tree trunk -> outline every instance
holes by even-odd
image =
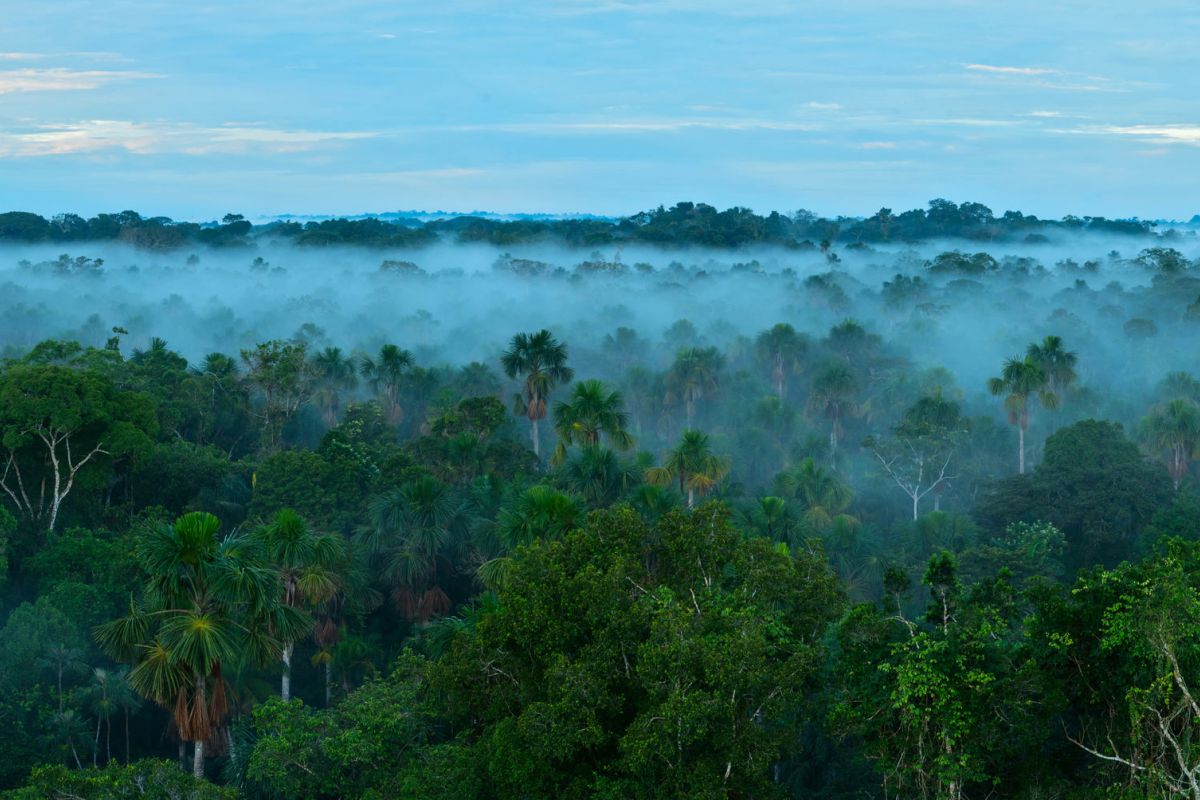
[[[687,508],[691,510],[694,506],[695,496],[695,491],[693,488],[689,488],[687,494]]]
[[[180,769],[186,769],[186,742],[181,739],[178,744],[178,756]]]
[[[94,739],[93,752],[93,768],[98,767],[98,751],[100,739],[102,718],[99,714],[97,717],[97,725]]]
[[[1019,436],[1019,474],[1025,474],[1025,430],[1024,426],[1018,426]]]
[[[106,765],[111,762],[112,758],[111,753],[111,715],[106,718],[106,729],[105,733],[106,749]]]
[[[332,671],[331,661],[326,659],[324,664],[325,686],[325,706],[329,707],[331,703]]]
[[[197,740],[195,743],[193,767],[193,776],[199,779],[203,779],[204,775],[204,749],[205,745],[203,740]]]
[[[914,523],[919,519],[919,504],[920,494],[914,491],[912,496],[913,504],[912,509]]]
[[[291,662],[294,645],[293,643],[289,643],[283,648],[282,659],[283,666],[281,682],[281,699],[286,702],[290,700],[291,692]]]
[[[534,452],[540,463],[539,421],[536,419],[530,418],[531,428],[531,439]]]

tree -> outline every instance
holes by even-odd
[[[410,352],[393,344],[384,344],[375,359],[365,355],[361,358],[360,373],[377,397],[390,423],[395,426],[404,420],[404,412],[400,398],[404,378],[412,369],[415,363]]]
[[[614,451],[597,444],[583,446],[562,464],[558,474],[561,481],[569,491],[581,497],[593,508],[603,507],[614,503],[640,482],[641,472],[632,464],[622,461]]]
[[[1142,422],[1142,430],[1147,443],[1155,452],[1166,453],[1166,463],[1177,491],[1188,473],[1190,460],[1194,458],[1200,446],[1200,408],[1192,401],[1185,399],[1176,399],[1156,408]]]
[[[646,481],[659,487],[676,483],[681,493],[686,495],[688,508],[694,508],[697,494],[702,497],[712,490],[729,472],[729,464],[727,459],[712,453],[708,436],[702,432],[688,429],[684,431],[680,443],[667,454],[662,466],[648,468],[645,473]]]
[[[728,511],[713,503],[690,513],[668,512],[652,530],[628,507],[597,512],[561,541],[543,540],[517,553],[497,602],[472,625],[459,629],[430,674],[430,686],[450,724],[465,734],[455,744],[467,762],[478,765],[479,790],[462,798],[600,797],[704,798],[774,796],[772,765],[791,747],[794,721],[812,718],[805,700],[819,673],[822,633],[843,604],[834,579],[819,555],[790,553],[765,539],[744,537],[729,524]]]
[[[501,362],[506,375],[511,379],[523,376],[522,390],[514,398],[514,413],[527,417],[531,425],[531,439],[534,453],[540,458],[540,442],[538,432],[538,422],[546,416],[549,396],[557,385],[570,382],[574,377],[574,370],[566,365],[567,357],[567,346],[561,343],[546,329],[531,334],[518,333],[513,338],[507,351],[502,355]]]
[[[281,602],[286,607],[298,610],[308,615],[311,623],[313,610],[319,605],[328,601],[341,589],[341,578],[337,569],[345,561],[344,542],[339,536],[311,532],[301,517],[289,508],[279,512],[271,524],[261,527],[254,535],[256,545],[262,549],[266,563],[277,571],[282,590]],[[283,670],[281,680],[281,697],[285,702],[290,699],[292,660],[295,642],[281,635]]]
[[[281,449],[283,430],[299,409],[313,394],[313,370],[306,357],[305,344],[274,340],[259,344],[255,348],[241,351],[241,358],[246,368],[246,381],[257,390],[260,400],[258,414],[262,422],[264,450],[268,455]]]
[[[1019,474],[1025,474],[1025,437],[1030,421],[1033,401],[1038,398],[1046,409],[1057,408],[1058,396],[1049,390],[1047,373],[1037,361],[1028,356],[1024,360],[1007,359],[1000,376],[989,379],[987,388],[995,396],[1005,396],[1004,405],[1010,423],[1018,427],[1019,437],[1018,459]]]
[[[327,427],[331,428],[336,425],[341,408],[341,393],[357,386],[357,369],[353,360],[343,355],[338,347],[327,347],[313,358],[316,387],[314,398],[321,411],[322,418]]]
[[[893,429],[894,438],[887,440],[868,439],[868,443],[884,471],[911,501],[913,520],[918,520],[920,501],[931,492],[935,495],[935,511],[939,510],[940,493],[955,476],[947,474],[964,427],[958,405],[938,395],[923,398],[907,410],[904,417]]]
[[[846,414],[856,413],[858,409],[855,399],[858,389],[858,382],[853,372],[848,365],[839,361],[831,361],[826,364],[813,381],[813,385],[808,404],[810,412],[818,412],[827,417],[831,423],[829,440],[831,457],[836,454],[839,441],[843,432],[842,421]]]
[[[446,577],[454,571],[456,552],[461,546],[461,530],[465,523],[465,509],[449,487],[432,476],[424,475],[376,497],[368,505],[368,523],[358,534],[359,540],[372,556],[391,593],[394,604],[409,620],[425,621],[448,612],[453,603],[443,587]]]
[[[574,386],[569,400],[557,404],[554,410],[555,430],[559,438],[552,461],[559,465],[565,459],[569,445],[598,446],[603,433],[614,446],[625,451],[634,445],[634,439],[627,430],[628,420],[621,394],[617,391],[610,391],[600,380],[584,380]]]
[[[1029,345],[1027,352],[1027,358],[1037,364],[1046,376],[1046,391],[1056,397],[1055,407],[1061,404],[1063,393],[1074,384],[1077,378],[1075,367],[1078,358],[1076,352],[1066,351],[1062,338],[1054,334],[1044,338],[1042,342]]]
[[[98,627],[96,639],[112,657],[132,665],[128,681],[141,696],[172,712],[172,721],[181,740],[195,743],[193,773],[203,777],[205,744],[217,733],[229,709],[223,667],[242,661],[264,665],[280,659],[285,641],[295,641],[311,624],[298,610],[280,603],[281,591],[277,573],[262,563],[250,539],[237,533],[220,537],[218,518],[200,511],[181,516],[173,525],[154,525],[142,535],[136,547],[149,577],[139,602],[131,601],[128,614]]]
[[[783,400],[786,396],[788,378],[798,370],[800,361],[807,347],[807,342],[792,326],[785,323],[780,323],[759,334],[755,344],[760,360],[769,367],[772,385],[779,399]]]
[[[829,527],[834,520],[849,508],[854,498],[852,489],[834,473],[821,467],[810,457],[779,473],[774,480],[775,491],[783,498],[797,502],[802,513],[802,520],[812,532],[820,533]]]
[[[0,376],[0,444],[4,452],[4,465],[0,477],[0,487],[21,516],[44,524],[49,531],[55,530],[63,504],[86,469],[148,448],[157,428],[152,405],[141,395],[120,391],[110,379],[92,371],[56,365],[20,364],[8,367]]]
[[[665,378],[665,385],[667,392],[666,400],[668,404],[683,402],[685,410],[685,427],[691,430],[698,402],[706,396],[717,391],[720,384],[720,372],[724,364],[724,356],[714,347],[687,347],[679,351]]]

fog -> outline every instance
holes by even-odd
[[[0,249],[0,349],[14,357],[44,338],[70,339],[101,347],[117,326],[125,330],[120,347],[127,354],[159,337],[194,363],[213,350],[231,354],[267,339],[303,339],[314,349],[335,345],[347,352],[376,350],[384,341],[401,344],[426,366],[495,362],[514,332],[548,327],[567,343],[578,375],[617,378],[627,363],[600,345],[619,325],[634,329],[647,344],[634,359],[663,369],[681,344],[714,344],[735,358],[750,337],[781,321],[816,339],[848,317],[881,336],[888,351],[917,369],[944,367],[952,373],[955,393],[969,404],[996,403],[985,395],[984,381],[1032,341],[1057,333],[1079,354],[1080,386],[1091,390],[1081,408],[1120,419],[1135,419],[1151,396],[1154,383],[1171,371],[1196,369],[1195,343],[1200,315],[1187,313],[1200,294],[1200,243],[1190,234],[1164,240],[1086,234],[1033,245],[948,241],[909,247],[834,247],[828,252],[767,249],[732,252],[642,247],[600,252],[543,246],[440,245],[412,250],[324,249],[262,239],[251,247],[150,252],[107,243],[76,243],[63,260],[64,244]],[[997,266],[979,274],[933,266],[940,253],[989,253]],[[1170,245],[1188,263],[1138,255],[1147,247]],[[689,337],[686,325],[663,337],[679,320],[690,320],[698,337]]]

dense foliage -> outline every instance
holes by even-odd
[[[276,309],[296,335],[271,339],[218,305],[169,298],[164,308],[206,329],[222,346],[199,355],[139,331],[155,316],[132,300],[101,311],[121,325],[61,329],[62,337],[28,342],[11,327],[0,368],[0,783],[9,797],[480,798],[1045,798],[1200,797],[1200,688],[1200,380],[1179,368],[1195,330],[1200,265],[1171,247],[1046,269],[1024,255],[946,252],[924,259],[891,252],[884,271],[844,269],[860,243],[955,235],[1012,243],[1054,227],[1165,238],[1140,224],[1085,220],[1050,223],[937,201],[926,211],[839,222],[682,205],[621,221],[336,223],[255,228],[237,217],[207,228],[123,215],[89,220],[0,215],[0,238],[251,246],[264,237],[411,246],[441,236],[494,243],[501,237],[613,242],[813,245],[819,272],[712,261],[661,268],[588,258],[571,271],[521,257],[501,256],[493,270],[523,283],[513,301],[534,317],[560,312],[536,300],[545,288],[585,296],[597,319],[511,330],[478,362],[432,346],[435,314],[390,320],[400,340],[324,331],[320,297]],[[698,310],[718,318],[702,328],[686,318],[642,328],[622,307],[640,291],[700,295],[714,284],[786,293],[788,313],[722,323],[720,301]],[[95,258],[20,266],[76,304],[102,297],[109,275]],[[429,274],[408,260],[386,260],[371,291],[391,300],[487,277]],[[951,351],[948,329],[1000,302],[1006,359]],[[1086,280],[1117,271],[1132,278],[1094,290]],[[171,264],[158,274],[192,279],[197,264]],[[248,267],[266,295],[272,269],[258,262]],[[478,332],[448,324],[439,342]]]

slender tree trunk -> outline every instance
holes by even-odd
[[[205,744],[203,740],[196,740],[194,748],[193,775],[199,779],[203,779],[204,775],[204,752]]]
[[[530,419],[531,427],[531,437],[533,450],[540,463],[539,420],[532,418]]]
[[[106,730],[105,734],[106,748],[106,765],[111,762],[112,758],[111,753],[111,715],[106,718]]]
[[[1019,436],[1019,474],[1025,474],[1025,427],[1020,425],[1018,426]]]
[[[326,658],[324,665],[325,687],[325,706],[329,707],[331,703],[332,671],[332,665],[330,660]]]
[[[293,643],[289,643],[283,648],[282,657],[283,666],[281,682],[281,696],[284,702],[290,700],[291,694],[291,663],[294,645]]]
[[[186,742],[180,738],[178,745],[178,756],[180,768],[181,770],[186,769]]]
[[[93,748],[93,768],[98,767],[98,751],[100,739],[102,718],[99,714],[97,717],[97,723]]]
[[[913,516],[913,521],[916,522],[919,518],[919,510],[918,512],[920,495],[915,491],[912,496],[913,504],[912,508]]]
[[[688,509],[692,509],[694,507],[695,495],[695,491],[693,488],[689,488],[687,494],[687,505]]]
[[[938,491],[934,491],[934,512],[940,512],[940,503],[941,493]]]
[[[77,767],[77,769],[81,770],[83,769],[82,764],[78,755],[77,750],[75,745],[72,741],[70,745],[73,757]]]

